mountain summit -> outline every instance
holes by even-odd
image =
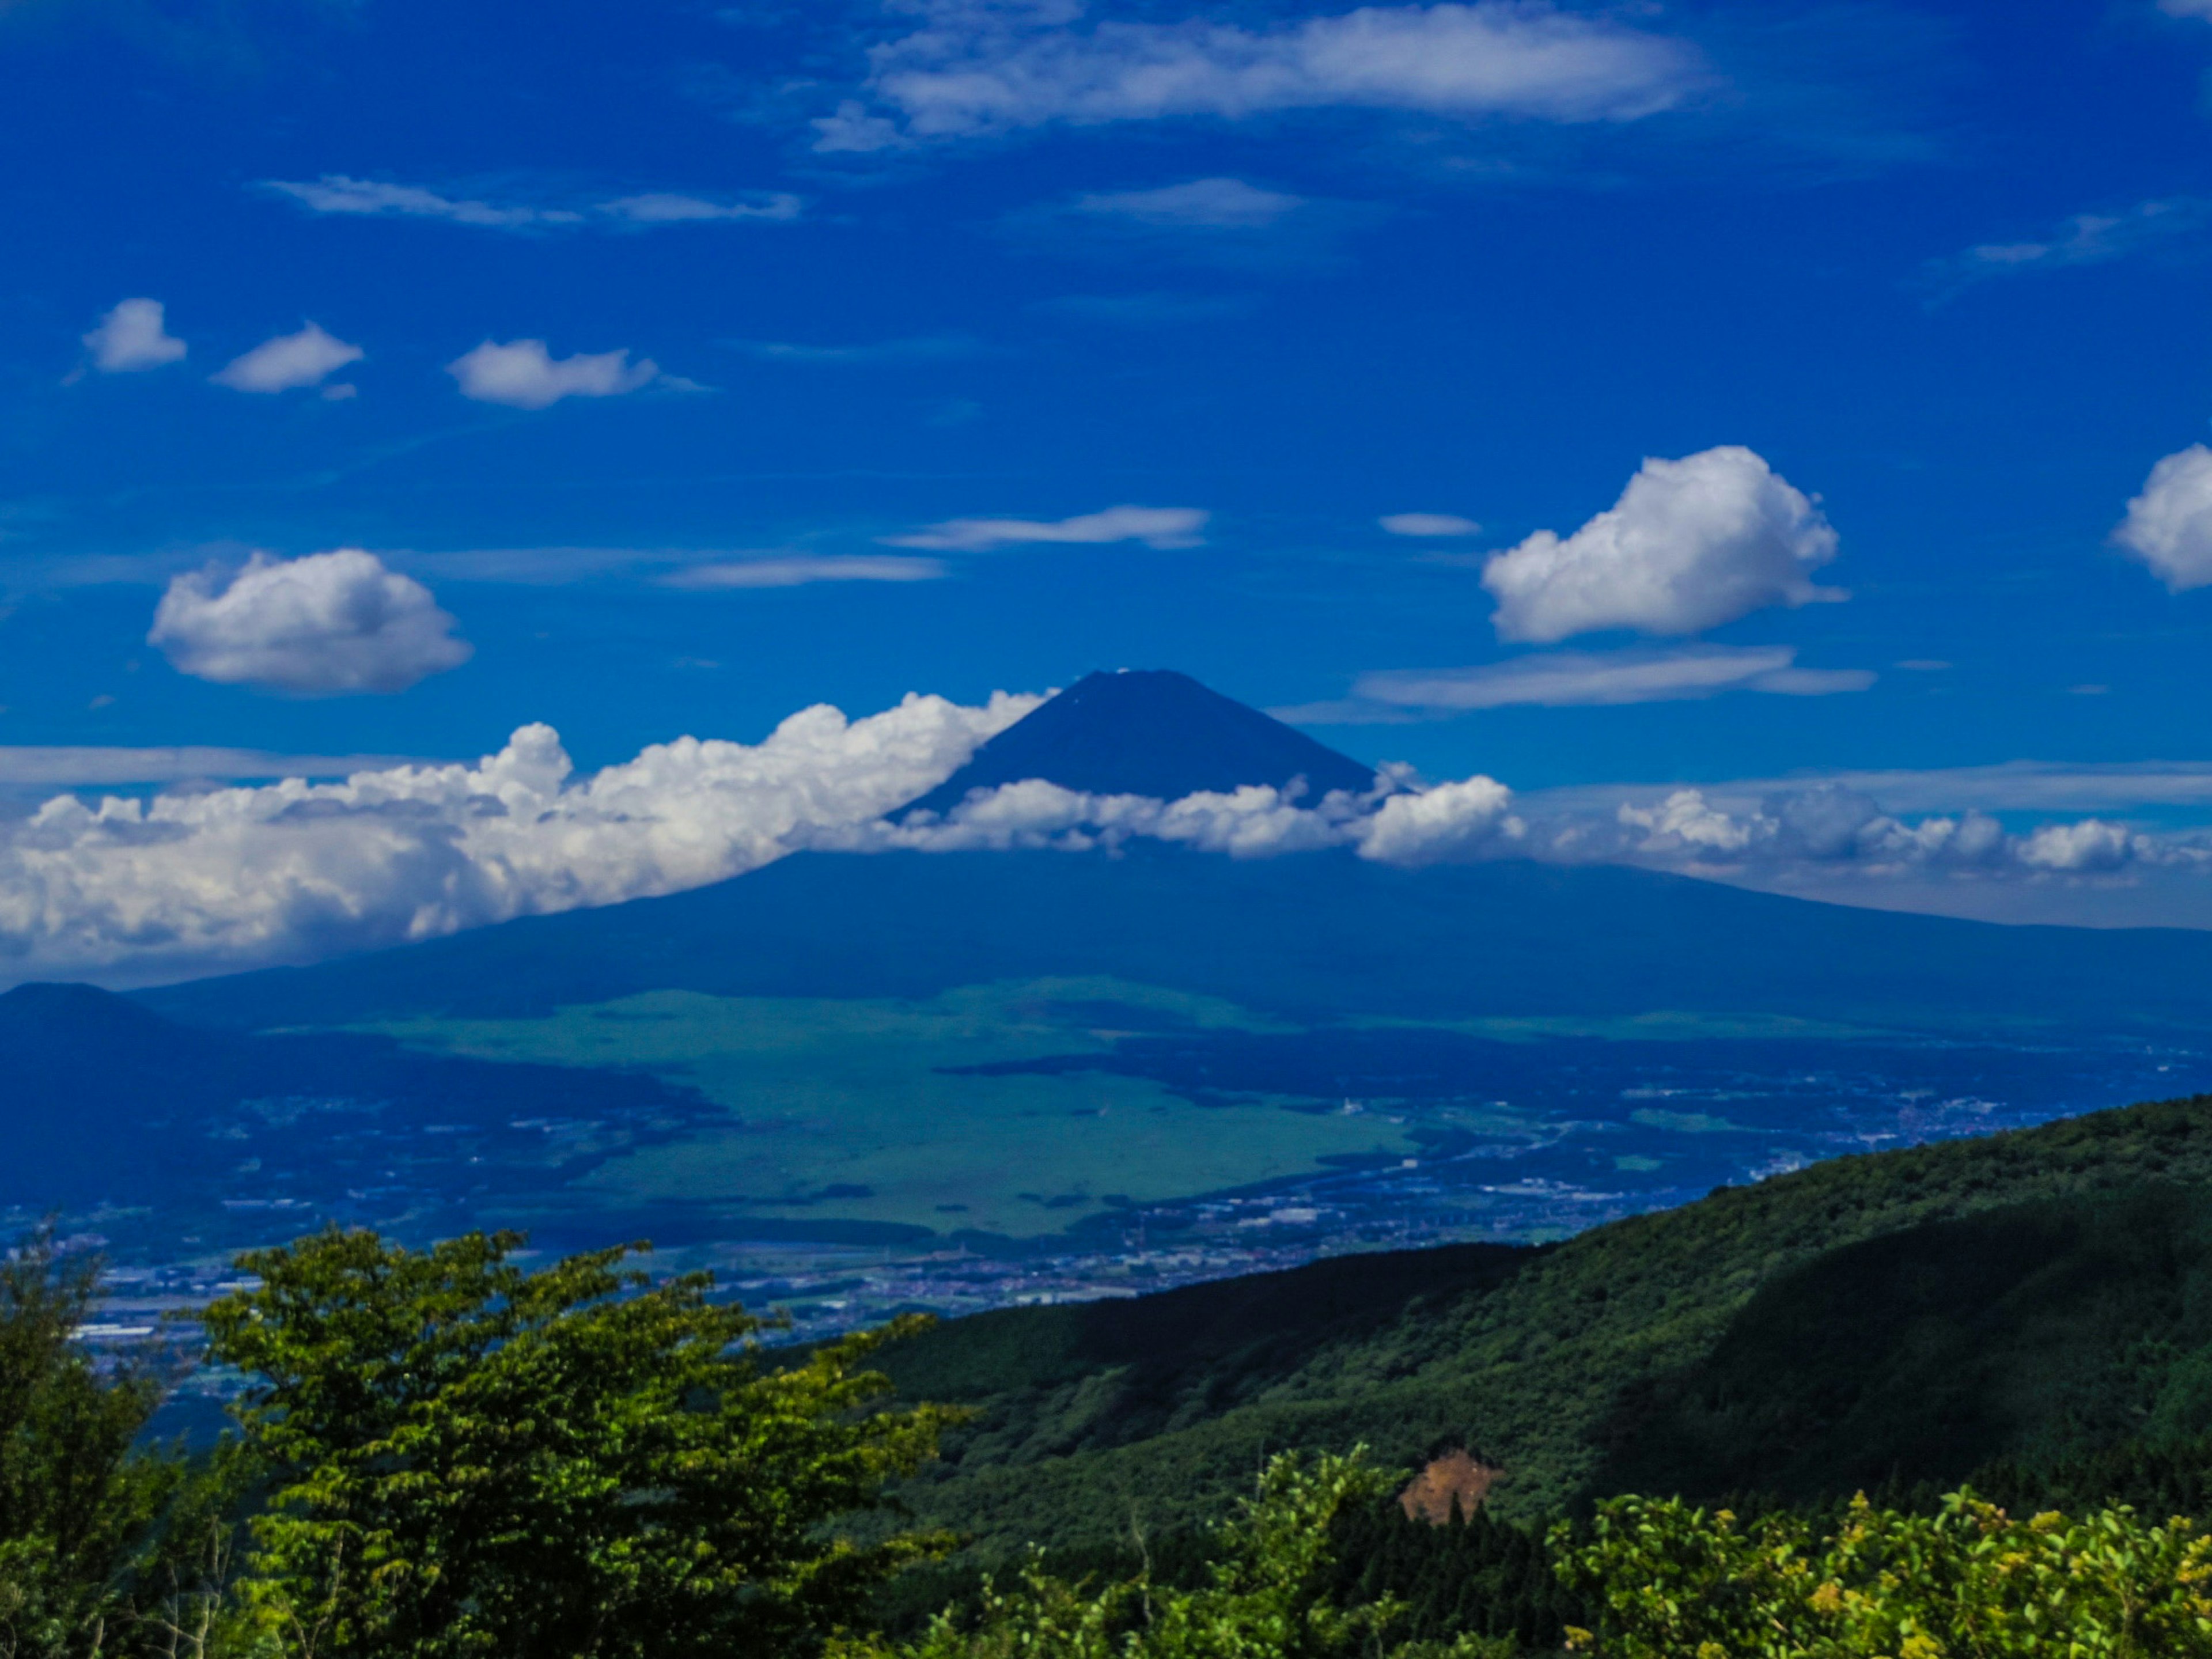
[[[1200,791],[1227,792],[1244,785],[1285,786],[1302,777],[1309,803],[1338,789],[1363,793],[1373,786],[1374,771],[1272,718],[1172,671],[1124,671],[1089,674],[980,747],[964,767],[902,811],[950,811],[970,793],[1036,778],[1095,794],[1133,794],[1171,800]]]

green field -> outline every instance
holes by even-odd
[[[638,1067],[696,1087],[730,1114],[726,1126],[611,1162],[582,1184],[578,1194],[624,1209],[672,1200],[727,1205],[733,1216],[917,1224],[945,1232],[970,1228],[1018,1237],[1055,1232],[1118,1201],[1156,1202],[1299,1173],[1324,1154],[1410,1152],[1401,1130],[1377,1116],[1323,1113],[1266,1097],[1200,1107],[1147,1080],[1108,1074],[959,1076],[945,1069],[1106,1049],[1131,1030],[1283,1029],[1222,1000],[1097,978],[971,986],[919,1001],[736,998],[662,991],[514,1020],[415,1020],[376,1027],[421,1049],[497,1060]]]

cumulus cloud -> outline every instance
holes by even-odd
[[[1648,459],[1614,504],[1566,538],[1542,530],[1486,562],[1483,583],[1498,602],[1493,626],[1503,639],[1546,644],[1583,632],[1620,628],[1662,635],[1696,633],[1766,606],[1841,599],[1842,592],[1813,586],[1808,574],[1836,556],[1837,535],[1811,500],[1773,472],[1765,461],[1747,447],[1723,445],[1678,460]]]
[[[319,384],[336,370],[364,357],[363,349],[336,338],[311,320],[295,333],[272,337],[235,359],[210,378],[215,382],[242,392],[270,394]]]
[[[1532,834],[1538,846],[1579,859],[1614,859],[1698,872],[1717,871],[1769,879],[1850,873],[1864,879],[1939,876],[2026,879],[2110,875],[2133,865],[2205,867],[2207,852],[2187,839],[2162,840],[2100,818],[2044,824],[2016,836],[1982,811],[1930,815],[1911,821],[1889,813],[1862,790],[1832,782],[1773,793],[1754,807],[1735,806],[1711,799],[1705,790],[1683,787],[1644,803],[1621,803],[1607,827],[1566,817],[1540,818]]]
[[[234,574],[210,568],[173,578],[158,607],[149,638],[183,673],[221,684],[260,685],[301,695],[396,692],[469,659],[472,647],[451,635],[455,623],[417,580],[387,568],[374,554],[348,548],[283,562],[259,553]]]
[[[1030,544],[1102,544],[1136,540],[1158,550],[1200,546],[1210,514],[1199,508],[1152,507],[1125,504],[1055,521],[1000,519],[960,519],[945,521],[903,535],[880,538],[887,544],[932,550],[986,551],[1009,545]]]
[[[453,195],[422,186],[327,174],[313,181],[265,180],[261,187],[285,196],[314,214],[345,216],[423,218],[480,228],[514,231],[558,230],[599,223],[611,228],[753,221],[789,221],[803,211],[802,198],[787,193],[763,192],[732,199],[669,191],[644,191],[577,207],[490,201]]]
[[[1172,801],[1133,795],[1093,795],[1036,779],[975,792],[947,814],[914,812],[896,824],[883,822],[836,827],[817,837],[813,844],[856,851],[903,849],[934,852],[1052,848],[1073,853],[1118,846],[1143,836],[1247,860],[1349,847],[1363,858],[1395,864],[1416,865],[1497,855],[1513,848],[1523,828],[1510,813],[1510,790],[1483,775],[1425,789],[1413,787],[1401,768],[1386,769],[1375,790],[1358,796],[1338,790],[1311,805],[1271,786],[1247,786],[1231,792],[1200,792]]]
[[[1455,514],[1423,512],[1407,512],[1384,515],[1376,521],[1383,530],[1393,535],[1418,538],[1456,538],[1477,535],[1482,528],[1478,522]]]
[[[1304,198],[1282,191],[1267,190],[1231,177],[1211,177],[1153,189],[1079,195],[1069,204],[1073,211],[1160,228],[1253,230],[1270,228],[1306,204]]]
[[[660,377],[658,365],[647,358],[631,363],[628,349],[553,358],[543,339],[522,339],[502,344],[488,340],[446,366],[467,398],[533,410],[542,409],[571,396],[598,398],[623,395],[637,391]]]
[[[2116,871],[2153,845],[2120,824],[2092,818],[2074,823],[2043,825],[2026,838],[2018,849],[2021,861],[2033,867],[2053,871]]]
[[[1080,26],[1080,7],[1064,0],[1006,5],[983,0],[925,0],[921,27],[872,49],[866,99],[851,99],[814,124],[817,150],[853,152],[1067,125],[1200,117],[1232,119],[1283,111],[1356,108],[1473,119],[1504,118],[1575,123],[1634,121],[1684,104],[1711,80],[1700,55],[1688,44],[1607,17],[1564,11],[1536,0],[1475,0],[1474,3],[1377,6],[1255,28],[1195,17],[1178,23],[1108,20]]]
[[[2162,459],[2153,468],[2141,493],[2129,502],[2125,518],[2112,533],[2114,542],[2143,561],[2172,592],[2212,585],[2212,448],[2200,443]]]
[[[122,981],[319,956],[433,936],[512,918],[679,890],[738,874],[781,856],[827,827],[868,821],[942,781],[985,740],[1036,706],[1037,697],[998,696],[979,708],[918,696],[862,720],[822,705],[794,714],[759,744],[685,738],[647,748],[632,760],[580,778],[550,727],[524,726],[499,753],[470,764],[403,766],[359,773],[338,783],[287,782],[137,799],[58,797],[0,834],[0,950],[19,975],[88,974]]]
[[[81,337],[92,356],[92,366],[100,373],[126,373],[149,370],[182,359],[187,353],[186,343],[167,333],[163,303],[149,297],[126,298],[105,314],[95,327]]]
[[[821,582],[857,581],[907,583],[939,580],[947,574],[942,561],[932,558],[890,556],[793,556],[692,565],[661,578],[664,586],[696,589],[736,589],[787,587]]]

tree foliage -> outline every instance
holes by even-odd
[[[1449,1642],[1390,1644],[1387,1639],[1405,1608],[1390,1597],[1348,1603],[1337,1598],[1332,1528],[1340,1514],[1375,1500],[1382,1482],[1357,1453],[1306,1461],[1288,1453],[1270,1460],[1253,1495],[1218,1531],[1217,1559],[1201,1585],[1187,1589],[1162,1584],[1147,1570],[1097,1589],[1051,1577],[1034,1553],[1010,1590],[988,1580],[973,1616],[941,1615],[916,1644],[897,1650],[898,1659],[1413,1659],[1431,1655],[1464,1659],[1507,1659],[1514,1642],[1465,1636]],[[890,1659],[881,1646],[853,1644],[840,1659]]]
[[[1708,1511],[1679,1501],[1622,1498],[1601,1505],[1590,1541],[1575,1547],[1559,1532],[1560,1575],[1601,1608],[1599,1631],[1574,1632],[1577,1644],[1611,1659],[2197,1659],[2212,1655],[2212,1540],[2187,1521],[2148,1524],[2122,1506],[2071,1521],[2053,1511],[2021,1521],[1962,1489],[1932,1515],[1901,1515],[1856,1499],[1832,1533],[1785,1510],[1744,1525],[1727,1510]]]
[[[830,1534],[825,1522],[876,1504],[881,1483],[928,1458],[947,1413],[935,1408],[874,1410],[887,1385],[857,1363],[905,1324],[824,1345],[790,1368],[772,1368],[751,1340],[765,1322],[735,1305],[710,1301],[708,1276],[688,1273],[653,1284],[624,1261],[643,1246],[605,1249],[532,1272],[513,1261],[520,1236],[475,1234],[416,1252],[361,1231],[332,1231],[240,1259],[260,1284],[216,1301],[205,1314],[212,1353],[260,1379],[240,1419],[269,1483],[242,1593],[261,1638],[306,1659],[623,1656],[802,1653],[858,1611],[872,1585],[941,1541],[906,1535],[865,1545]]]
[[[102,1261],[97,1255],[58,1251],[51,1230],[40,1230],[0,1261],[0,1654],[76,1656],[131,1645],[147,1634],[140,1626],[163,1582],[162,1529],[192,1485],[179,1458],[137,1443],[161,1396],[161,1380],[150,1365],[97,1364],[76,1339],[98,1297]]]

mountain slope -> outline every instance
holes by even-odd
[[[1081,1373],[988,1357],[1056,1352],[1067,1343],[1059,1322],[1027,1310],[951,1323],[886,1354],[886,1370],[905,1387],[981,1407],[979,1427],[905,1494],[921,1515],[973,1531],[992,1545],[1100,1542],[1127,1523],[1130,1495],[1142,1493],[1148,1524],[1188,1521],[1237,1490],[1267,1449],[1367,1443],[1386,1463],[1411,1464],[1451,1443],[1468,1445],[1504,1468],[1493,1498],[1508,1515],[1541,1515],[1619,1486],[1686,1483],[1820,1489],[1866,1471],[1846,1459],[1823,1473],[1791,1460],[1850,1443],[1852,1406],[1913,1375],[1929,1355],[2027,1354],[2046,1347],[2051,1320],[2076,1319],[2081,1334],[2043,1366],[2043,1403],[1996,1401],[1957,1450],[1966,1459],[2059,1448],[2082,1400],[2172,1401],[2179,1432],[2208,1417],[2206,1338],[2205,1187],[2212,1184],[2212,1097],[2104,1112],[2012,1134],[1833,1161],[1670,1211],[1595,1228],[1501,1273],[1493,1265],[1427,1289],[1369,1332],[1314,1328],[1295,1358],[1279,1353],[1256,1389],[1196,1364],[1180,1375],[1181,1415],[1162,1432],[1143,1377],[1176,1367],[1182,1313],[1165,1309],[1147,1346],[1143,1303],[1119,1310],[1121,1353],[1147,1355],[1144,1366],[1103,1354]],[[2109,1377],[2069,1393],[2069,1376],[2152,1360],[2160,1367],[2130,1395]],[[1954,1395],[1923,1400],[1918,1428],[1894,1407],[1879,1415],[1907,1449]],[[1977,1266],[1952,1290],[1942,1276],[1970,1237]],[[1741,1433],[1741,1455],[1703,1467],[1694,1454]],[[2010,1317],[1973,1326],[1975,1285]],[[1822,1390],[1850,1353],[1857,1389]],[[1788,1331],[1825,1346],[1791,1361]]]
[[[1301,732],[1173,671],[1122,671],[1086,676],[982,745],[960,771],[901,811],[949,811],[973,791],[1038,778],[1082,792],[1173,799],[1197,792],[1231,792],[1242,785],[1268,785],[1282,788],[1303,779],[1305,801],[1316,801],[1334,789],[1362,793],[1374,785],[1374,772]]]
[[[1771,1013],[1924,1027],[1972,1019],[1987,1033],[2054,1021],[2081,1025],[2212,1027],[2212,933],[2019,927],[1825,905],[1631,869],[1500,862],[1407,870],[1333,851],[1251,861],[1141,842],[1120,855],[1043,852],[796,855],[738,879],[662,898],[543,917],[307,968],[267,970],[136,993],[145,1005],[185,1022],[243,1027],[324,1026],[426,1015],[523,1016],[662,988],[729,996],[921,997],[985,981],[1097,975],[1206,994],[1304,1019],[1638,1013],[1654,1010]]]
[[[36,1209],[100,1203],[264,1204],[295,1200],[314,1216],[366,1178],[382,1186],[401,1178],[424,1195],[453,1187],[510,1186],[518,1164],[537,1169],[528,1184],[548,1184],[587,1164],[588,1140],[568,1141],[569,1159],[548,1161],[545,1133],[514,1123],[516,1117],[608,1127],[599,1154],[625,1139],[608,1125],[669,1126],[699,1114],[690,1094],[639,1074],[417,1055],[385,1037],[342,1033],[245,1036],[179,1026],[131,1000],[86,985],[31,983],[0,994],[0,1203]]]

